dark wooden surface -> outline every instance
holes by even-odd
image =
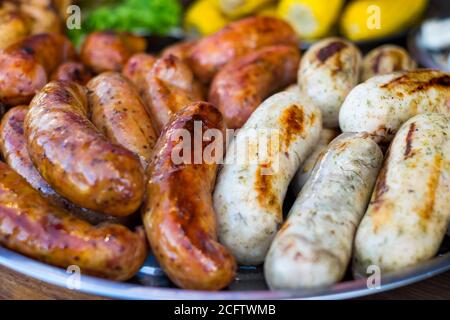
[[[55,299],[81,299],[85,300],[98,299],[102,298],[79,293],[75,291],[59,288],[27,277],[0,266],[0,299],[16,299],[20,300],[27,299],[36,299],[40,300]],[[432,278],[409,286],[386,292],[362,298],[360,299],[381,299],[385,300],[400,299],[450,299],[450,272]]]

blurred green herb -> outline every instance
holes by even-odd
[[[68,30],[68,35],[74,43],[78,46],[86,34],[99,30],[106,30],[110,29],[114,30],[125,31],[142,34],[150,34],[166,35],[173,29],[181,25],[181,21],[182,7],[179,0],[126,0],[110,2],[91,10],[87,9],[81,3],[82,13],[82,29]]]

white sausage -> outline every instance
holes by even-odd
[[[340,125],[343,132],[368,132],[373,135],[381,142],[389,142],[403,123],[417,114],[428,112],[437,112],[450,113],[450,74],[438,71],[428,70],[417,70],[376,76],[354,88],[347,97],[340,111]]]
[[[369,52],[364,58],[362,64],[362,73],[361,78],[363,82],[376,75],[380,75],[387,74],[398,71],[407,71],[416,69],[417,65],[415,61],[410,56],[406,50],[399,46],[388,44],[376,48]]]
[[[334,284],[342,279],[350,261],[354,236],[358,225],[366,209],[379,170],[382,164],[383,156],[382,152],[376,143],[366,134],[343,134],[332,142],[322,158],[317,164],[310,178],[298,197],[291,210],[286,222],[275,238],[266,258],[265,266],[265,276],[270,289],[296,289],[323,286]]]
[[[301,61],[298,76],[299,88],[321,109],[325,128],[337,128],[339,125],[339,111],[344,100],[348,93],[358,84],[362,58],[359,49],[349,42],[338,38],[328,38],[317,43],[310,48],[305,54]]]
[[[291,183],[290,188],[296,197],[309,178],[316,164],[323,156],[330,142],[340,134],[338,130],[324,128],[321,133],[319,141],[311,155],[310,155],[297,172]]]
[[[273,238],[282,222],[282,206],[289,183],[300,165],[312,151],[319,139],[322,123],[320,110],[298,93],[290,92],[281,92],[271,97],[260,105],[237,135],[228,148],[224,166],[218,177],[218,181],[214,195],[214,206],[217,214],[219,229],[219,238],[222,243],[231,250],[239,263],[243,264],[256,265],[262,263]],[[259,154],[259,161],[241,161],[249,154],[251,158]],[[266,149],[271,151],[269,157],[263,157],[262,152]]]
[[[411,119],[403,125],[393,141],[376,184],[372,198],[366,214],[357,232],[355,243],[354,271],[358,273],[365,273],[369,265],[376,265],[384,272],[394,271],[415,264],[433,257],[437,252],[446,231],[450,216],[450,116],[436,113],[420,114]]]

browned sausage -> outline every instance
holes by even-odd
[[[222,69],[216,76],[211,86],[209,97],[209,101],[221,111],[229,128],[241,128],[253,112],[265,99],[275,92],[296,81],[298,67],[300,60],[300,52],[296,47],[288,46],[274,46],[272,47],[266,47],[232,62]]]
[[[143,53],[137,53],[130,58],[127,62],[122,71],[125,76],[132,81],[138,90],[141,97],[144,98],[147,91],[149,90],[148,85],[148,80],[150,72],[153,66],[156,61],[156,57],[149,54]],[[146,109],[150,113],[150,109]]]
[[[145,51],[146,47],[146,40],[141,37],[133,35],[129,33],[124,33],[112,31],[100,31],[89,34],[81,47],[80,58],[83,63],[97,74],[106,71],[115,71],[120,72],[130,57],[136,53]]]
[[[87,85],[89,92],[88,97],[91,110],[91,119],[95,126],[107,136],[111,141],[120,145],[138,155],[144,168],[146,167],[150,159],[151,153],[156,142],[157,136],[153,128],[151,120],[137,91],[133,84],[126,78],[118,73],[110,72],[106,72],[92,79]]]
[[[279,19],[271,17],[260,17],[254,17],[246,18],[230,24],[217,33],[202,39],[195,45],[190,54],[190,61],[194,72],[200,81],[207,83],[212,80],[213,76],[227,63],[237,58],[245,55],[263,47],[281,44],[287,45],[298,46],[298,39],[294,31],[289,24]]]
[[[27,38],[0,51],[0,103],[8,105],[16,105],[28,103],[37,91],[38,91],[47,83],[48,77],[61,63],[73,58],[75,54],[74,49],[69,40],[63,36],[55,34],[38,34]]]
[[[82,273],[116,280],[126,280],[132,277],[142,265],[146,257],[146,245],[143,230],[139,228],[135,233],[123,226],[110,224],[95,227],[72,216],[64,210],[54,206],[48,202],[21,177],[4,163],[0,161],[0,244],[17,252],[53,265],[65,268],[72,265],[80,267]]]
[[[25,132],[29,154],[38,171],[54,190],[75,204],[99,212],[115,216],[126,216],[136,211],[142,202],[144,184],[142,167],[137,156],[131,152],[117,145],[111,143],[87,118],[88,110],[86,90],[74,82],[64,81],[53,81],[46,85],[35,97],[25,118]]]
[[[178,58],[183,61],[187,60],[193,47],[198,43],[198,40],[185,40],[187,41],[182,41],[174,44],[164,49],[161,54],[162,57],[166,57],[170,55],[176,56]]]
[[[68,80],[76,82],[84,86],[93,76],[92,72],[85,66],[81,62],[70,61],[62,64],[54,71],[51,77],[51,80]]]
[[[154,126],[157,131],[161,132],[162,128],[167,124],[172,114],[178,111],[191,103],[203,100],[204,96],[202,85],[195,79],[191,70],[187,64],[175,56],[170,55],[159,59],[155,63],[147,79],[147,91],[144,92],[144,100],[149,108],[154,120]]]
[[[54,191],[51,187],[42,177],[33,164],[29,155],[26,144],[26,139],[24,133],[24,120],[29,106],[17,106],[9,110],[3,117],[0,126],[0,150],[4,159],[9,166],[26,180],[33,188],[37,190],[54,205],[65,209],[76,216],[81,218],[93,224],[105,222],[114,222],[128,225],[131,221],[127,218],[118,218],[106,216],[77,206],[62,197]]]
[[[220,112],[210,104],[199,102],[186,107],[175,114],[170,124],[166,126],[156,145],[153,159],[148,170],[149,181],[147,185],[147,197],[143,214],[144,225],[153,253],[170,279],[180,287],[188,289],[217,290],[226,287],[234,278],[236,267],[235,260],[225,248],[217,242],[217,229],[214,210],[212,204],[212,191],[214,186],[217,169],[217,164],[206,164],[203,160],[201,164],[193,164],[193,156],[188,158],[191,162],[187,163],[175,164],[171,158],[174,148],[180,148],[180,140],[171,135],[178,130],[187,130],[193,137],[194,121],[200,121],[204,130],[213,129],[219,130],[224,134],[225,127]],[[204,142],[201,150],[202,154],[205,149],[212,142]]]

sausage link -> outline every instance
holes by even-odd
[[[118,73],[106,72],[92,79],[87,85],[89,91],[88,98],[91,111],[91,119],[95,126],[113,142],[137,154],[139,157],[144,168],[146,168],[154,146],[156,142],[157,136],[152,126],[151,120],[137,91],[132,83],[126,78]]]
[[[215,74],[231,61],[266,46],[281,45],[287,45],[298,46],[298,38],[290,25],[282,20],[276,18],[259,16],[244,19],[231,23],[220,31],[210,36],[202,38],[192,49],[190,53],[189,60],[195,74],[199,80],[205,83],[209,83],[213,78]]]
[[[225,67],[217,74],[212,83],[209,96],[209,101],[219,109],[224,116],[227,127],[232,128],[238,128],[242,127],[256,108],[268,97],[272,94],[295,82],[297,78],[298,67],[300,60],[300,52],[296,47],[284,46],[275,46],[271,47],[266,47],[232,62]]]
[[[358,229],[355,241],[354,266],[355,273],[366,274],[368,267],[372,265],[378,266],[382,272],[395,271],[413,265],[431,258],[436,254],[445,235],[450,218],[450,184],[449,180],[450,172],[450,116],[436,113],[426,113],[414,117],[409,120],[400,128],[391,145],[383,167],[378,178],[367,212]]]
[[[83,63],[97,74],[107,71],[113,71],[120,72],[128,60],[133,54],[145,51],[147,45],[145,39],[125,32],[107,31],[100,31],[89,34],[81,47],[80,58]]]
[[[73,82],[53,81],[46,85],[35,97],[31,103],[30,109],[25,118],[25,132],[29,154],[38,171],[54,190],[77,205],[99,212],[115,216],[126,216],[136,211],[142,202],[144,184],[142,167],[137,156],[125,149],[108,141],[87,118],[88,110],[86,93],[84,88]]]
[[[191,52],[191,51],[198,42],[198,40],[185,40],[187,41],[182,41],[174,44],[164,49],[161,54],[161,57],[167,57],[171,55],[176,57],[182,61],[185,62],[187,61]]]
[[[51,76],[51,80],[56,80],[73,81],[84,86],[93,76],[92,72],[85,66],[81,62],[70,61],[62,64],[55,70]]]
[[[303,188],[292,208],[285,223],[276,236],[266,258],[264,267],[266,280],[271,289],[296,289],[325,286],[331,285],[340,281],[344,276],[351,257],[353,241],[357,227],[365,212],[375,181],[383,160],[383,153],[375,142],[366,134],[343,134],[332,142],[326,151],[322,159],[317,164],[310,179]]]
[[[38,35],[30,36],[21,41],[6,48],[0,52],[0,104],[11,105],[9,106],[29,103],[37,91],[38,91],[47,83],[49,75],[62,63],[68,60],[73,59],[75,55],[75,51],[69,40],[63,36],[55,34],[40,34]]]
[[[203,88],[196,80],[188,65],[176,57],[171,55],[157,60],[153,66],[148,76],[146,85],[147,89],[144,93],[144,100],[150,110],[154,124],[155,129],[160,133],[163,128],[169,121],[171,116],[186,106],[195,102],[202,101],[204,97]]]
[[[153,252],[162,267],[172,281],[179,286],[187,289],[218,290],[227,286],[234,278],[236,267],[235,261],[228,251],[217,242],[216,224],[211,195],[214,186],[217,169],[217,165],[213,160],[210,164],[203,160],[198,164],[194,164],[194,153],[200,151],[202,155],[211,144],[202,140],[198,150],[194,148],[188,160],[184,160],[179,164],[173,161],[172,153],[185,143],[175,136],[180,129],[186,131],[193,137],[197,122],[206,134],[209,129],[218,131],[223,138],[225,129],[221,114],[210,104],[200,102],[188,106],[174,115],[171,123],[166,126],[155,147],[154,158],[149,167],[148,174],[147,195],[143,218],[145,228]],[[223,140],[219,143],[223,147]],[[188,141],[190,147],[192,141]]]
[[[356,46],[349,42],[339,38],[329,38],[320,41],[313,45],[305,54],[300,64],[298,75],[300,90],[307,96],[321,109],[325,128],[337,128],[339,125],[339,111],[343,102],[348,94],[359,82],[361,63],[362,58],[360,50]]]
[[[354,88],[347,97],[340,111],[340,125],[343,132],[367,132],[373,135],[382,143],[390,142],[402,124],[415,115],[428,112],[450,113],[450,73],[431,70],[422,69],[420,70],[400,72],[386,75],[375,76]]]
[[[372,50],[364,58],[362,64],[362,73],[361,80],[365,81],[376,75],[380,75],[387,74],[398,71],[407,71],[416,69],[417,65],[415,61],[410,56],[408,52],[400,46],[388,44],[389,45],[383,45]]]
[[[88,223],[72,216],[64,210],[54,206],[48,202],[21,177],[4,163],[0,161],[0,244],[10,249],[38,260],[63,268],[73,265],[80,266],[81,273],[116,280],[126,280],[132,277],[142,265],[146,257],[146,249],[145,236],[142,229],[138,229],[135,233],[123,226],[111,224],[94,227]]]
[[[228,148],[224,166],[219,174],[214,196],[214,206],[217,214],[219,226],[219,239],[234,255],[239,263],[244,264],[256,265],[263,262],[271,243],[283,220],[282,211],[282,205],[290,182],[302,162],[308,157],[319,140],[322,124],[321,114],[319,109],[302,98],[299,93],[291,92],[281,92],[271,97],[262,103],[232,141]]]
[[[24,120],[29,106],[17,106],[9,110],[3,117],[0,126],[0,150],[4,159],[9,166],[26,180],[34,189],[38,191],[53,204],[57,206],[65,209],[76,216],[93,224],[98,224],[104,222],[113,222],[127,225],[131,222],[129,218],[119,218],[111,217],[79,207],[62,197],[52,189],[50,185],[45,181],[37,170],[32,162],[27,149],[27,144],[24,132]]]

